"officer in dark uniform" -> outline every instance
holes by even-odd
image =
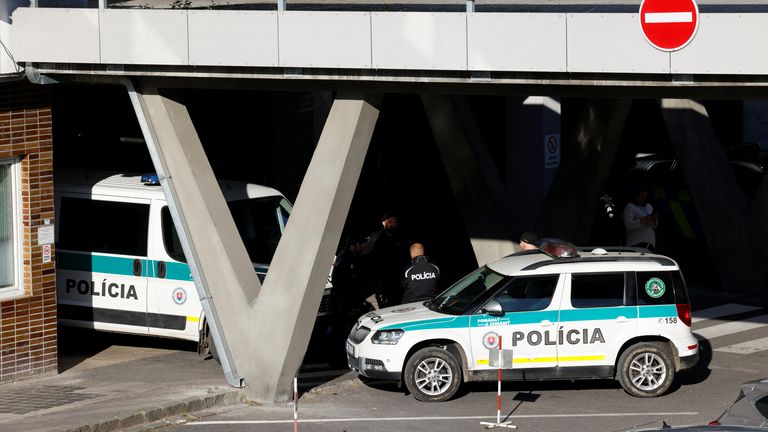
[[[402,296],[399,279],[404,265],[408,264],[408,255],[407,244],[400,233],[397,214],[388,211],[380,218],[382,229],[371,234],[361,248],[363,257],[368,262],[366,280],[371,283],[379,308],[395,305]]]
[[[425,254],[424,246],[419,243],[415,243],[410,246],[410,253],[412,260],[412,265],[406,269],[403,275],[402,284],[404,291],[402,303],[406,303],[427,300],[431,299],[439,293],[439,285],[440,271],[438,267],[429,261]]]

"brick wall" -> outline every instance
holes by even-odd
[[[41,248],[37,243],[36,230],[47,219],[54,223],[52,155],[51,102],[50,90],[46,86],[32,85],[24,80],[11,83],[0,84],[0,158],[18,157],[22,160],[20,166],[23,232],[23,280],[24,292],[18,297],[0,302],[0,382],[57,371],[57,340],[54,260],[43,264]]]

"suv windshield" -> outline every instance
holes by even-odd
[[[481,296],[496,286],[502,281],[506,279],[502,274],[497,273],[485,266],[476,270],[457,282],[433,300],[428,306],[432,310],[453,315],[460,315]]]
[[[252,263],[270,264],[288,217],[288,211],[281,205],[282,197],[275,196],[265,198],[231,201],[227,203],[237,228],[246,248]],[[177,233],[172,221],[169,209],[166,205],[162,210],[162,226],[164,245],[169,256],[180,262],[186,262]]]

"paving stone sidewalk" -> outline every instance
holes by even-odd
[[[103,341],[116,336],[97,336],[103,342],[77,347],[65,336],[60,343],[65,343],[60,362],[60,374],[9,383],[0,385],[0,428],[3,432],[82,431],[113,431],[219,405],[239,403],[243,400],[242,392],[226,384],[221,367],[214,360],[201,358],[192,348],[160,340],[146,344],[142,339],[116,338],[121,344],[111,345]]]

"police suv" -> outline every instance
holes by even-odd
[[[56,211],[57,277],[58,316],[60,324],[116,332],[159,336],[200,342],[201,350],[215,349],[210,340],[201,303],[163,192],[155,175],[144,176],[87,172],[79,173],[57,172],[55,188]],[[219,181],[222,191],[255,269],[262,283],[292,209],[291,203],[276,189],[241,182]],[[330,313],[330,286],[327,287],[318,316]]]
[[[677,372],[694,366],[698,360],[698,343],[691,331],[691,309],[684,281],[677,264],[670,258],[630,249],[580,251],[568,243],[548,241],[539,250],[517,253],[477,269],[430,301],[402,305],[371,312],[361,317],[349,335],[346,348],[349,367],[366,377],[404,381],[409,391],[420,401],[445,401],[453,396],[462,382],[497,380],[497,359],[501,360],[503,380],[584,379],[616,378],[630,395],[641,397],[660,396],[668,390]]]

